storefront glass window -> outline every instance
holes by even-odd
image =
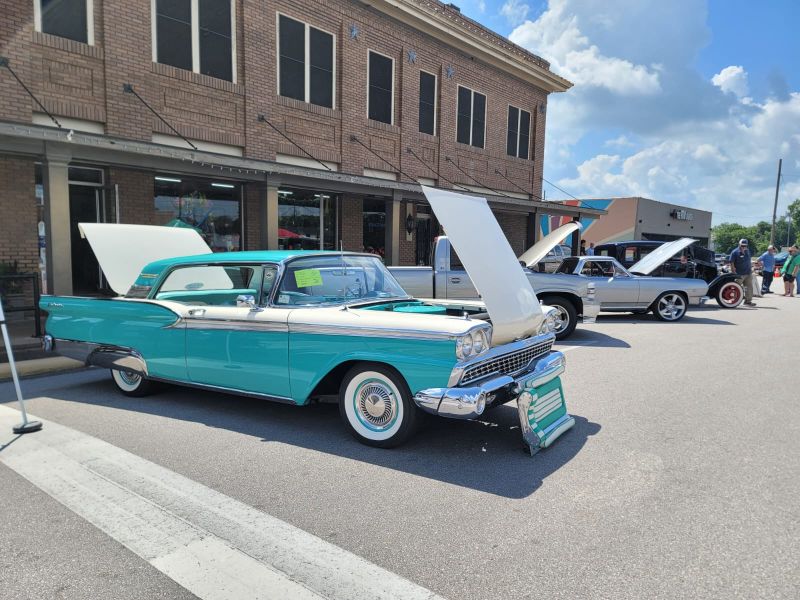
[[[365,198],[363,202],[363,236],[364,252],[376,254],[383,258],[385,254],[386,209],[386,202],[381,199]]]
[[[280,249],[325,250],[337,250],[336,209],[339,197],[335,194],[318,191],[284,188],[279,190],[279,229],[278,233]]]
[[[167,175],[155,176],[154,186],[155,194],[155,224],[168,226],[193,228],[198,231],[214,252],[237,251],[242,249],[241,190],[241,185],[232,183]]]

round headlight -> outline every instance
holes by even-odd
[[[471,334],[467,334],[463,336],[461,346],[462,350],[462,354],[464,358],[468,358],[472,355],[473,347],[473,340]]]
[[[482,331],[478,330],[478,331],[473,332],[472,336],[473,342],[473,351],[475,355],[480,354],[485,348],[485,339]]]
[[[463,337],[458,337],[456,340],[456,355],[459,360],[460,360],[464,359],[463,346]]]

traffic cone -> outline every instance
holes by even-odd
[[[780,268],[776,266],[774,272],[774,277],[776,278],[780,278],[781,274],[781,272]]]

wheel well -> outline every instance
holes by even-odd
[[[550,298],[556,298],[568,301],[572,304],[575,309],[577,314],[582,314],[583,310],[582,298],[572,294],[560,292],[549,293],[547,292],[542,292],[538,297],[541,303],[547,304],[547,300]]]
[[[380,365],[394,372],[402,381],[406,381],[400,372],[391,365],[383,362],[366,360],[350,360],[339,364],[324,376],[318,383],[309,395],[310,398],[322,396],[338,396],[340,384],[348,371],[355,365],[362,363],[370,363]]]
[[[667,290],[658,295],[658,296],[653,302],[650,306],[651,310],[655,308],[656,303],[660,297],[666,294],[672,293],[680,295],[682,297],[688,308],[688,295],[685,291],[677,290]]]

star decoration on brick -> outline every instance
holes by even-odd
[[[359,35],[360,31],[357,25],[355,24],[351,24],[349,28],[349,34],[351,39],[356,40],[357,40]]]
[[[448,65],[445,69],[445,74],[448,79],[452,79],[455,74],[455,68],[450,65]]]
[[[407,53],[408,61],[411,65],[416,63],[417,55],[416,51],[412,50],[408,50]]]

